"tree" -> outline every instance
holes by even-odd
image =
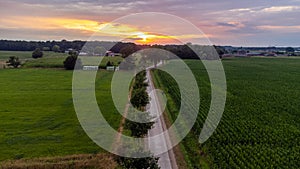
[[[223,55],[227,53],[227,52],[224,48],[220,46],[215,46],[214,44],[213,48],[214,47],[219,56],[219,58],[222,58]]]
[[[133,145],[129,143],[125,143],[125,145],[120,149],[117,151],[125,152],[130,156],[135,157],[139,157],[143,156],[145,158],[132,158],[120,156],[115,156],[116,161],[124,168],[133,169],[160,169],[159,165],[158,167],[158,162],[159,158],[158,157],[154,157],[152,153],[148,151],[145,151],[144,148],[140,147],[140,145]]]
[[[146,71],[144,70],[136,74],[135,78],[135,82],[134,83],[130,101],[134,107],[140,110],[144,110],[143,109],[149,102],[149,98],[148,94],[146,90],[146,88],[148,85],[149,84],[145,83],[146,79]]]
[[[78,52],[74,50],[71,50],[67,53],[70,55],[78,56]]]
[[[105,48],[101,46],[97,46],[94,51],[94,54],[101,55],[99,56],[104,56],[106,52],[106,49]]]
[[[149,122],[154,118],[150,116],[149,112],[132,112],[127,115],[132,117],[128,118],[132,120],[126,120],[126,128],[130,129],[131,131],[131,135],[135,137],[141,137],[145,136],[148,132],[148,130],[152,128],[154,122]],[[144,110],[145,106],[149,103],[149,97],[145,87],[149,84],[145,83],[146,77],[146,72],[147,71],[143,70],[136,75],[132,90],[130,102],[132,103],[133,107],[141,111]],[[138,123],[140,122],[146,122],[144,123]]]
[[[61,51],[60,50],[60,46],[56,45],[55,44],[52,48],[52,51],[57,52]]]
[[[149,112],[133,112],[129,114],[131,120],[126,120],[125,127],[130,130],[131,130],[131,136],[139,138],[139,137],[143,137],[143,136],[147,135],[149,129],[150,130],[153,126],[154,122],[148,122],[149,121],[150,121],[154,118],[149,115]],[[148,123],[140,123],[135,121],[137,121],[143,122],[147,122]],[[130,121],[133,120],[135,120],[134,121]]]
[[[288,48],[285,48],[286,53],[294,53],[295,51],[295,49],[291,47],[286,47]]]
[[[8,66],[13,66],[14,68],[18,68],[20,66],[21,62],[20,62],[18,57],[12,56],[10,56],[8,61],[5,63],[8,63]]]
[[[158,157],[150,156],[151,157],[139,158],[135,158],[119,157],[117,160],[118,163],[125,168],[132,169],[160,169],[159,165],[158,167],[158,162],[159,158]]]
[[[124,58],[125,58],[134,53],[137,51],[136,47],[133,45],[128,45],[124,47],[120,50],[120,52]]]
[[[106,65],[106,67],[110,66],[114,66],[112,62],[108,61]]]
[[[41,48],[37,48],[33,51],[32,56],[32,57],[36,59],[37,58],[41,58],[43,56],[43,52],[39,49]]]
[[[148,95],[146,91],[146,88],[142,87],[144,88],[138,88],[132,91],[131,99],[130,100],[133,105],[134,106],[139,109],[145,106],[149,103],[149,99]]]
[[[74,54],[72,54],[68,56],[63,63],[64,64],[64,68],[67,70],[81,69],[82,67],[82,63],[80,59],[79,57],[78,59],[78,56]]]

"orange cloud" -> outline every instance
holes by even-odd
[[[55,18],[35,17],[11,17],[9,18],[2,18],[1,21],[2,25],[10,26],[11,27],[22,28],[43,29],[59,29],[63,28],[68,29],[76,29],[90,31],[96,31],[100,24],[98,22],[89,20],[72,19],[64,18]]]
[[[99,22],[90,20],[63,18],[36,17],[35,17],[12,17],[8,18],[2,18],[1,21],[2,25],[0,27],[15,28],[23,28],[37,30],[56,30],[54,29],[78,30],[78,33],[81,34],[87,35],[89,34],[99,38],[99,40],[104,40],[100,37],[114,37],[118,39],[123,39],[123,41],[129,41],[141,44],[146,44],[169,43],[177,43],[181,41],[193,38],[206,38],[202,35],[174,35],[172,36],[156,34],[140,28],[130,25],[117,23]]]

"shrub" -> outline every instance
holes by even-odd
[[[8,61],[5,63],[8,63],[8,66],[13,66],[14,68],[18,68],[20,66],[21,62],[20,62],[18,57],[12,56],[10,56]]]
[[[39,49],[41,48],[37,48],[33,51],[32,56],[32,57],[36,59],[36,58],[40,58],[43,57],[43,52]]]
[[[64,68],[67,70],[81,69],[82,67],[82,63],[80,59],[79,60],[78,57],[75,55],[71,55],[67,57],[63,63],[64,64]],[[78,61],[76,60],[78,59],[78,60]],[[77,64],[75,63],[77,62]]]
[[[114,66],[112,62],[108,61],[106,65],[106,67],[110,66]]]

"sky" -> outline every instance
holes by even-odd
[[[203,0],[191,0],[187,1],[171,0],[157,0],[147,1],[125,0],[87,0],[83,1],[75,0],[12,0],[8,1],[4,0],[0,0],[0,39],[25,40],[89,40],[91,36],[98,32],[97,40],[110,41],[128,40],[137,43],[146,44],[163,43],[172,43],[174,39],[184,39],[184,42],[193,42],[204,37],[200,34],[191,33],[180,31],[184,28],[174,25],[169,25],[172,29],[165,29],[168,27],[162,17],[157,17],[156,21],[142,18],[135,20],[136,25],[128,24],[123,19],[120,24],[116,20],[127,15],[144,12],[158,12],[170,14],[189,21],[202,31],[206,38],[208,38],[212,44],[219,45],[246,46],[300,46],[300,0]],[[159,30],[169,31],[169,35],[162,34]],[[106,28],[104,29],[99,32],[100,28]]]

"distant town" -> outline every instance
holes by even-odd
[[[300,47],[257,47],[241,47],[225,46],[221,46],[225,51],[225,53],[221,56],[224,57],[242,57],[261,56],[300,56]]]

